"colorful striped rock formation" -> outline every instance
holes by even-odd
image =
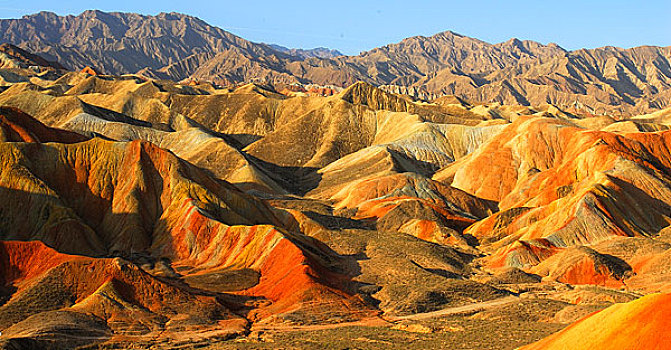
[[[347,286],[346,278],[325,268],[322,264],[331,257],[329,249],[308,237],[281,229],[286,215],[223,181],[214,179],[201,170],[148,142],[116,142],[86,138],[70,132],[49,128],[17,110],[3,109],[3,129],[7,138],[30,142],[0,142],[2,166],[0,177],[2,253],[0,257],[2,288],[8,298],[0,307],[1,329],[11,326],[4,334],[17,337],[51,332],[40,327],[44,318],[65,316],[47,313],[57,310],[75,318],[94,315],[108,324],[96,330],[103,340],[108,334],[128,333],[151,337],[154,331],[209,326],[217,328],[224,322],[236,320],[236,333],[249,321],[229,311],[234,309],[251,320],[258,321],[282,314],[309,313],[315,322],[327,318],[358,319],[375,313],[357,298],[344,290]],[[80,141],[72,143],[40,143],[39,140]]]
[[[362,345],[363,331],[394,336],[413,328],[425,331],[415,343],[428,347],[460,341],[472,348],[511,348],[532,343],[577,320],[616,303],[635,302],[609,308],[542,342],[570,348],[578,333],[597,326],[619,330],[625,312],[635,315],[637,328],[648,338],[664,320],[645,310],[663,296],[643,296],[671,290],[671,137],[669,109],[628,117],[569,113],[552,105],[528,106],[474,103],[451,95],[427,102],[359,82],[328,96],[277,93],[272,86],[253,84],[222,87],[209,83],[183,84],[135,75],[119,76],[0,68],[0,75],[11,78],[0,91],[0,349],[96,347],[174,348],[186,345],[238,348],[239,342],[264,342],[277,332],[286,338],[275,347],[291,347],[289,334],[318,334],[316,348],[335,338],[357,335],[342,346]],[[389,322],[402,323],[390,331]]]

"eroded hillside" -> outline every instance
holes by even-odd
[[[483,104],[448,96],[428,103],[358,82],[331,96],[284,95],[265,85],[248,84],[223,88],[210,84],[184,84],[132,75],[114,76],[13,67],[0,95],[0,332],[4,347],[149,346],[172,348],[188,343],[224,348],[305,344],[309,348],[347,339],[364,347],[383,348],[374,334],[415,340],[420,348],[461,344],[484,348],[512,348],[531,343],[599,309],[656,292],[668,292],[671,275],[666,267],[671,245],[667,230],[671,219],[671,134],[668,110],[625,118],[574,114],[552,105],[527,106]],[[572,329],[621,317],[621,305],[582,321],[544,342],[561,345],[575,340]],[[627,305],[643,312],[658,300],[653,295]],[[502,327],[517,330],[501,338],[491,331]]]

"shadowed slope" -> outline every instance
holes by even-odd
[[[32,117],[16,108],[6,107],[0,107],[0,141],[9,142],[50,142],[71,143],[82,142],[89,138],[76,133],[58,129],[47,127]]]
[[[63,66],[56,62],[48,61],[41,57],[33,54],[8,43],[4,43],[0,45],[0,68],[18,68],[39,67],[43,69],[62,70],[66,70]]]
[[[230,311],[212,296],[187,291],[155,278],[123,259],[99,259],[61,254],[39,242],[0,242],[0,269],[4,275],[3,286],[16,289],[9,300],[0,307],[0,326],[4,338],[45,338],[50,340],[59,339],[63,347],[77,342],[96,342],[108,339],[111,335],[107,327],[118,334],[148,335],[164,330],[179,329],[189,331],[220,326],[222,334],[240,332],[246,321]],[[69,315],[77,319],[88,315],[101,324],[90,330],[86,322],[74,321],[70,327],[64,327],[63,315]],[[87,332],[102,333],[99,337],[87,337]]]
[[[247,307],[250,319],[260,320],[281,312],[287,315],[308,310],[321,310],[314,316],[296,318],[302,322],[337,316],[345,319],[365,317],[372,314],[364,304],[339,289],[347,289],[347,280],[322,266],[335,257],[325,246],[300,234],[288,233],[279,228],[288,218],[226,182],[216,180],[170,153],[149,143],[138,141],[123,143],[95,139],[77,144],[0,143],[3,164],[0,182],[2,226],[2,239],[40,240],[62,252],[95,256],[119,255],[132,260],[143,256],[150,261],[168,261],[168,276],[176,274],[169,271],[173,268],[183,275],[215,273],[223,269],[232,271],[250,269],[258,272],[260,276],[258,283],[236,290],[241,294],[270,301],[259,308],[251,305]],[[7,305],[20,295],[14,294]],[[106,270],[100,276],[113,274]]]
[[[75,212],[65,217],[80,216],[85,225],[97,231],[97,235],[89,238],[102,244],[106,251],[127,251],[132,248],[139,251],[146,251],[151,246],[152,236],[169,233],[160,231],[159,224],[169,212],[181,215],[177,208],[182,207],[185,211],[192,207],[211,212],[218,219],[231,224],[273,223],[278,222],[264,205],[241,193],[231,185],[210,179],[201,171],[188,165],[171,154],[151,144],[142,142],[116,143],[95,139],[88,142],[70,145],[56,144],[1,144],[4,166],[1,180],[5,189],[22,191],[44,197],[43,201],[21,202],[42,205],[49,202],[58,207],[64,206],[72,208]],[[23,235],[51,228],[58,221],[54,210],[30,210],[31,215],[42,213],[42,219],[9,225],[11,231]],[[24,216],[20,208],[12,206],[6,216],[17,218]],[[48,241],[60,249],[73,252],[78,248],[61,247],[54,241]],[[190,178],[203,184],[184,181]]]
[[[146,140],[167,148],[189,161],[210,171],[216,176],[252,189],[261,189],[267,192],[282,193],[286,190],[302,193],[314,186],[313,179],[294,179],[297,167],[305,167],[299,172],[306,176],[318,168],[372,145],[378,147],[369,151],[394,154],[395,162],[407,170],[428,173],[471,151],[485,139],[496,133],[500,126],[470,127],[455,124],[445,125],[441,123],[462,123],[473,125],[493,116],[470,113],[466,107],[456,107],[459,111],[439,105],[415,103],[364,83],[357,83],[334,97],[286,97],[254,84],[210,92],[167,82],[144,81],[132,77],[116,78],[96,77],[78,78],[74,76],[54,84],[67,91],[62,95],[47,95],[33,90],[27,85],[16,85],[0,95],[0,103],[27,110],[46,124],[88,134],[94,132],[115,140]]]

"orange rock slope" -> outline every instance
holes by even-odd
[[[404,173],[384,176],[375,176],[348,184],[330,198],[336,201],[336,208],[356,210],[355,218],[367,220],[375,220],[379,230],[403,232],[427,241],[449,245],[464,243],[461,231],[479,219],[485,217],[496,209],[491,202],[481,200],[462,191],[415,174]]]
[[[609,349],[628,350],[645,349],[656,350],[671,349],[671,336],[667,328],[671,318],[671,294],[652,294],[631,302],[623,304],[617,304],[587,317],[571,325],[565,329],[535,343],[520,348],[520,350],[558,350],[589,349],[594,350]]]
[[[521,117],[476,151],[437,173],[434,178],[473,195],[498,202],[499,212],[469,227],[465,232],[477,238],[492,255],[486,259],[489,267],[512,266],[529,268],[568,247],[597,244],[616,237],[654,236],[671,221],[671,184],[666,176],[671,168],[671,132],[641,133],[614,133],[583,129],[570,122],[553,119]],[[590,274],[599,275],[598,267],[603,259],[587,254],[585,260],[571,259],[578,265],[564,269],[564,274],[551,277],[569,283],[606,283],[612,276],[588,278]],[[575,269],[583,269],[582,273],[574,273]],[[557,262],[566,264],[566,259]]]
[[[220,321],[236,321],[237,326],[227,331],[239,332],[246,321],[232,313],[212,296],[186,291],[155,278],[123,259],[101,259],[61,254],[39,242],[0,242],[0,269],[3,273],[3,285],[17,288],[10,298],[0,309],[0,327],[5,335],[11,337],[15,328],[26,328],[31,321],[30,316],[54,310],[65,310],[82,313],[92,314],[106,321],[116,333],[126,333],[137,327],[140,333],[150,333],[161,329],[172,322],[173,326],[189,324],[188,320],[204,316],[201,323],[190,325],[197,328],[215,325]],[[40,323],[31,325],[36,334],[40,332]]]
[[[1,252],[2,290],[9,291],[8,299],[0,308],[0,312],[13,316],[4,319],[1,329],[43,312],[67,308],[71,311],[93,313],[110,324],[123,317],[125,330],[133,322],[152,324],[138,334],[147,334],[176,322],[192,322],[200,326],[216,324],[220,320],[240,318],[227,311],[232,306],[255,321],[282,314],[311,312],[313,321],[326,318],[356,319],[374,314],[369,307],[347,292],[348,283],[345,277],[328,270],[321,264],[334,257],[326,246],[297,232],[289,232],[282,228],[291,218],[221,180],[215,180],[200,170],[150,143],[137,141],[125,143],[94,139],[73,144],[57,143],[0,143],[2,168],[0,175]],[[257,271],[258,281],[230,290],[241,297],[212,296],[209,285],[189,285],[190,281],[215,276],[223,272],[233,273],[246,270]],[[32,307],[33,297],[49,289],[66,299],[43,300]],[[40,131],[49,129],[38,123],[35,130],[25,129],[24,135],[45,135]],[[203,321],[184,321],[202,311],[207,313]],[[151,274],[171,278],[173,282],[164,282]],[[231,306],[221,302],[220,298],[236,300]],[[40,140],[31,136],[30,141]]]
[[[11,142],[50,142],[73,143],[87,140],[88,138],[79,134],[69,131],[51,128],[44,125],[29,115],[16,108],[8,107],[0,107],[0,141]]]

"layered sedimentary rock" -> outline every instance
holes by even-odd
[[[220,292],[218,287],[207,280],[226,280],[248,270],[252,279],[236,287],[234,282],[225,291],[265,302],[246,311],[249,319],[259,321],[278,314],[311,313],[313,319],[320,320],[323,314],[330,318],[355,319],[375,314],[359,300],[346,292],[347,278],[324,267],[333,257],[327,248],[310,238],[281,229],[288,217],[227,183],[213,178],[167,151],[147,142],[114,142],[95,139],[83,142],[84,136],[75,143],[14,142],[0,144],[3,165],[0,180],[3,251],[2,257],[3,289],[8,293],[0,311],[8,315],[0,326],[15,337],[39,333],[40,318],[52,317],[42,313],[57,310],[70,312],[69,316],[83,317],[80,313],[92,314],[110,324],[119,325],[113,331],[117,334],[137,328],[138,335],[151,336],[151,332],[182,324],[216,328],[228,319],[238,320],[236,333],[247,321],[229,312],[229,307],[242,308],[238,300],[231,306],[212,296],[210,290]],[[55,135],[73,137],[72,133],[48,128],[33,119],[26,135],[39,135],[47,142],[44,129]],[[163,282],[151,274],[184,280],[185,285]],[[51,290],[59,296],[38,302],[45,290]],[[99,332],[110,333],[103,326]],[[14,110],[23,119],[28,117]]]
[[[155,337],[184,341],[252,336],[249,330],[324,327],[351,320],[356,325],[385,324],[379,317],[427,317],[416,313],[476,307],[472,320],[486,322],[530,314],[541,322],[570,322],[612,303],[628,301],[650,293],[669,290],[671,272],[666,267],[671,253],[669,172],[671,168],[668,110],[627,118],[575,114],[548,104],[532,107],[472,102],[451,95],[430,103],[395,94],[361,82],[329,96],[278,93],[271,85],[251,84],[224,88],[206,83],[182,84],[136,76],[93,75],[77,72],[49,75],[27,70],[16,73],[21,79],[0,91],[0,273],[0,315],[3,347],[35,341],[40,346],[70,347],[100,342],[122,348],[125,341],[160,347]]]
[[[484,248],[493,252],[486,260],[493,267],[506,265],[532,269],[535,273],[569,283],[613,284],[632,275],[625,273],[632,268],[620,259],[601,255],[596,244],[620,237],[654,237],[669,221],[668,165],[670,140],[668,132],[648,133],[613,133],[581,129],[569,122],[538,118],[520,118],[476,151],[437,173],[434,178],[478,197],[498,202],[499,212],[469,227],[465,232],[479,239]],[[596,250],[565,250],[572,246],[592,245]],[[560,254],[549,262],[544,261],[555,254]]]
[[[3,317],[0,325],[6,338],[37,338],[62,337],[64,342],[70,335],[75,342],[80,336],[85,344],[87,335],[92,333],[98,336],[92,341],[103,341],[111,337],[112,332],[119,334],[149,334],[169,328],[188,330],[220,326],[222,332],[240,332],[245,323],[243,319],[233,313],[213,297],[198,292],[188,291],[157,279],[136,266],[120,258],[98,259],[59,253],[40,242],[14,242],[2,242],[0,249],[0,267],[3,273],[3,286],[11,286],[15,289],[11,296],[0,308]],[[73,329],[61,328],[65,320],[58,320],[65,315],[80,319],[91,318],[93,326],[80,321],[73,321]]]
[[[7,142],[48,142],[71,143],[86,141],[88,138],[80,134],[63,130],[48,127],[36,120],[31,116],[18,109],[10,107],[0,107],[0,141]]]

